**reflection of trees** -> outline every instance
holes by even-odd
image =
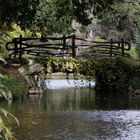
[[[95,99],[96,105],[96,109],[105,109],[109,110],[114,109],[128,109],[129,107],[129,102],[127,94],[122,94],[112,93],[106,94],[103,92],[99,92],[101,93],[96,93],[96,99],[95,97],[96,101]]]
[[[95,95],[93,89],[85,88],[85,87],[83,88],[73,88],[65,90],[51,90],[46,92],[48,93],[44,95],[42,99],[43,107],[44,109],[51,110],[73,110],[86,109],[90,109],[90,110],[95,108]]]
[[[35,105],[35,103],[38,108],[42,108],[45,110],[50,111],[69,110],[67,111],[78,110],[92,110],[97,109],[104,110],[119,109],[123,109],[140,108],[140,98],[138,98],[138,97],[134,99],[132,98],[128,98],[128,95],[126,94],[119,94],[115,93],[105,94],[104,92],[96,93],[95,95],[94,89],[92,89],[83,87],[81,88],[72,88],[64,90],[48,90],[46,94],[44,94],[42,98],[40,98],[36,97],[28,99],[30,100],[30,105]]]
[[[87,88],[89,89],[81,89],[81,94],[80,92],[81,97],[80,95],[80,101],[79,99],[80,103],[80,108],[83,109],[88,109],[92,110],[95,109],[95,93],[93,89]]]

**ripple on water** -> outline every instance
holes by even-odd
[[[36,122],[36,125],[32,124],[35,127],[32,127],[32,133],[28,132],[28,136],[34,137],[38,137],[38,140],[52,140],[95,140],[127,140],[138,140],[140,137],[140,132],[139,134],[140,126],[140,111],[134,110],[123,110],[117,111],[113,110],[111,111],[60,111],[47,113],[46,116],[37,116],[33,115],[34,117],[34,122]],[[44,113],[40,113],[40,115],[43,114]],[[29,128],[28,131],[30,131]],[[33,139],[28,139],[31,140]]]
[[[79,112],[79,116],[81,116],[82,123],[86,124],[88,128],[95,129],[96,131],[91,130],[87,132],[92,135],[90,136],[98,139],[113,139],[132,140],[136,140],[140,139],[140,132],[139,134],[140,127],[140,111],[136,110],[121,110],[119,111],[103,111],[85,112]]]
[[[14,130],[17,135],[19,140],[140,140],[140,110],[108,110],[109,111],[101,110],[96,110],[96,97],[93,91],[86,90],[82,89],[75,92],[72,92],[76,90],[71,90],[58,92],[58,91],[53,92],[49,92],[38,101],[38,102],[32,98],[26,102],[22,104],[16,104],[16,103],[9,107],[10,112],[14,114],[19,120],[20,124],[20,129],[16,127]],[[103,107],[107,105],[101,101]],[[113,101],[113,106],[115,104]],[[117,104],[121,102],[117,102]],[[100,108],[103,109],[105,108]],[[120,105],[119,108],[120,109]]]

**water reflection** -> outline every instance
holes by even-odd
[[[94,90],[89,88],[80,88],[76,89],[74,88],[66,90],[49,90],[42,96],[33,96],[23,101],[13,102],[11,106],[4,103],[0,105],[6,108],[15,115],[19,119],[20,123],[20,128],[13,126],[19,140],[95,140],[110,140],[114,139],[131,140],[138,140],[140,136],[139,132],[140,128],[140,100],[131,100],[128,96],[124,95],[108,95],[104,96],[104,94],[95,94]]]
[[[95,93],[94,89],[92,88],[87,88],[84,87],[80,88],[71,88],[63,90],[47,90],[45,94],[42,96],[34,96],[34,95],[27,100],[25,101],[27,105],[29,103],[30,105],[35,106],[41,109],[43,109],[47,111],[54,111],[63,110],[67,111],[74,110],[114,110],[136,109],[140,109],[140,98],[134,98],[136,99],[128,98],[130,97],[126,94],[115,94]]]
[[[88,88],[77,88],[79,89],[73,88],[75,89],[63,90],[48,90],[47,92],[42,99],[43,110],[44,109],[45,109],[49,111],[54,110],[80,110],[84,109],[89,110],[89,109],[91,110],[95,108],[95,95],[94,90],[92,90]]]

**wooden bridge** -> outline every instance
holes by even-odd
[[[18,38],[14,38],[10,43],[9,41],[6,45],[6,48],[9,52],[9,57],[12,58],[17,58],[21,59],[25,54],[27,58],[27,55],[44,56],[58,56],[62,57],[63,56],[82,57],[111,57],[120,56],[129,57],[129,51],[131,48],[130,43],[125,41],[122,39],[119,41],[113,41],[112,39],[109,41],[101,42],[95,41],[91,41],[75,36],[77,35],[67,36],[63,35],[62,37],[51,37],[31,38],[25,38],[21,36]]]

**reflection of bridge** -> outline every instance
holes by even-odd
[[[13,42],[8,42],[6,45],[6,49],[9,51],[10,57],[19,58],[23,58],[21,57],[25,54],[39,56],[64,56],[81,57],[79,56],[86,57],[100,57],[104,56],[106,57],[123,56],[129,57],[129,54],[127,53],[131,48],[130,44],[122,39],[121,41],[113,41],[111,38],[111,40],[107,42],[89,41],[85,39],[74,36],[76,35],[69,36],[65,36],[65,35],[61,37],[57,37],[29,38],[23,38],[21,35],[19,38],[15,38],[11,41]]]

